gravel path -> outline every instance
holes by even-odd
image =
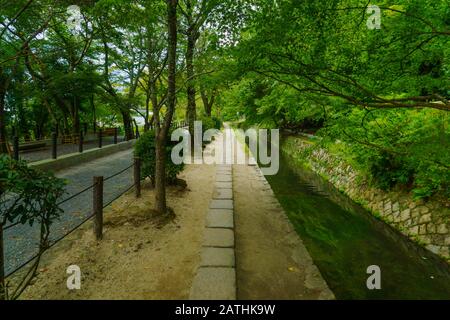
[[[66,199],[92,185],[93,181],[93,176],[104,176],[105,179],[123,170],[132,164],[133,154],[131,149],[102,158],[61,171],[55,175],[66,180],[67,184],[65,189],[67,193],[61,200]],[[39,236],[39,230],[38,226],[19,225],[4,231],[5,255],[5,269],[7,275],[36,254]],[[61,207],[64,211],[59,220],[52,227],[51,239],[57,239],[65,234],[81,222],[92,214],[92,188],[73,199],[62,204]],[[104,204],[108,203],[114,199],[130,187],[133,183],[133,167],[115,177],[104,182]]]

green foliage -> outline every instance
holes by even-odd
[[[210,129],[221,129],[222,125],[222,121],[217,117],[214,116],[210,117],[209,117],[205,115],[201,115],[197,120],[202,122],[202,127],[203,133]]]
[[[223,124],[221,119],[219,117],[213,116],[211,118],[213,122],[213,128],[220,130],[222,128],[222,124]]]
[[[54,221],[58,219],[62,211],[58,204],[59,199],[64,193],[64,184],[63,180],[56,178],[51,174],[39,171],[28,167],[26,163],[21,161],[16,161],[5,155],[0,155],[0,223],[3,227],[9,223],[13,223],[28,224],[32,226],[37,223],[40,237],[39,240],[39,251],[36,259],[32,262],[28,272],[26,274],[15,288],[7,287],[3,289],[3,283],[0,283],[0,300],[7,299],[14,300],[18,298],[36,275],[41,256],[45,250],[49,247],[50,228]]]
[[[450,9],[446,0],[398,0],[394,5],[386,0],[376,3],[381,9],[381,30],[367,29],[367,3],[358,0],[298,1],[236,0],[212,1],[188,0],[179,4],[179,53],[186,52],[186,36],[190,23],[196,31],[195,79],[187,79],[183,73],[184,59],[178,59],[178,105],[185,105],[185,92],[179,83],[193,83],[207,113],[228,121],[245,120],[244,126],[274,127],[315,133],[319,128],[329,147],[339,149],[343,156],[373,179],[373,183],[385,189],[400,187],[410,190],[419,198],[426,198],[434,194],[449,195],[449,134],[448,119],[450,92],[449,44]],[[0,18],[12,24],[0,27],[0,89],[4,87],[5,113],[1,127],[11,130],[13,125],[19,129],[22,138],[47,136],[56,122],[68,132],[79,121],[91,123],[95,120],[110,127],[134,114],[149,114],[153,106],[161,106],[161,116],[166,112],[164,102],[167,90],[166,41],[166,26],[162,18],[166,13],[166,2],[161,0],[103,0],[80,3],[83,15],[80,34],[74,36],[68,28],[66,9],[70,1],[37,0],[30,2],[1,0]],[[200,116],[205,130],[219,127],[218,119]],[[177,108],[176,118],[184,118],[184,110]],[[334,145],[338,139],[344,143]]]
[[[426,109],[422,110],[375,110],[367,111],[356,108],[351,109],[345,108],[333,113],[333,117],[327,123],[326,127],[318,133],[325,138],[323,142],[327,147],[339,153],[354,166],[371,177],[374,184],[386,190],[392,189],[397,187],[412,191],[416,198],[427,198],[435,194],[448,198],[450,194],[450,172],[448,164],[450,163],[450,130],[448,118],[448,114],[444,111]],[[336,144],[336,139],[343,143]]]
[[[381,151],[368,165],[370,174],[375,180],[379,187],[385,190],[389,190],[398,185],[410,185],[414,177],[414,171],[411,167],[410,169],[404,159],[396,157],[388,153]]]
[[[58,199],[63,195],[64,182],[48,173],[29,168],[25,162],[15,161],[5,155],[0,155],[0,216],[0,223],[4,225],[7,222],[13,223],[17,222],[32,225],[36,222],[43,224],[46,229],[57,219],[62,211],[57,204]]]
[[[448,4],[445,0],[435,1],[414,0],[410,1],[398,1],[396,7],[385,3],[377,3],[382,9],[382,24],[380,30],[369,30],[365,24],[369,17],[366,13],[367,6],[356,0],[342,0],[338,1],[281,1],[276,7],[262,0],[235,54],[238,60],[241,71],[248,71],[282,83],[302,93],[315,95],[321,97],[331,97],[353,104],[378,106],[383,105],[395,107],[401,102],[405,107],[427,105],[426,100],[413,99],[433,94],[448,96],[449,81],[448,72],[449,47],[447,43],[448,17]],[[446,101],[442,97],[434,96],[433,100]],[[389,100],[394,98],[402,101]]]
[[[356,0],[320,1],[277,1],[277,5],[261,0],[257,4],[239,43],[231,52],[234,61],[228,65],[237,75],[235,81],[219,98],[225,120],[245,120],[245,126],[255,124],[265,127],[285,128],[309,132],[316,132],[323,137],[322,145],[335,151],[370,178],[373,184],[384,189],[398,188],[411,191],[416,198],[426,198],[439,194],[447,200],[450,196],[450,147],[449,110],[450,86],[448,33],[450,9],[446,0],[430,1],[417,0],[398,1],[395,6],[385,0],[376,4],[381,8],[381,30],[369,30],[366,23],[369,16],[366,12],[367,4]]]
[[[251,76],[243,79],[234,85],[231,89],[224,93],[221,102],[225,106],[224,113],[224,117],[228,120],[237,120],[244,118],[249,125],[256,124],[266,127],[286,128],[299,130],[310,129],[317,129],[321,127],[327,115],[327,109],[317,97],[306,97],[287,86],[276,81],[268,80],[258,76]]]
[[[141,158],[141,177],[148,177],[153,180],[155,176],[156,157],[155,148],[155,134],[154,130],[150,130],[141,135],[141,137],[137,141],[134,148],[134,156]],[[177,144],[177,142],[172,142],[169,133],[166,148],[166,178],[169,183],[175,183],[177,179],[177,175],[184,169],[184,164],[176,165],[171,161],[171,154],[173,146]]]

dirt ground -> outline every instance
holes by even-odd
[[[251,300],[282,299],[290,300],[301,299],[315,300],[320,299],[333,299],[334,295],[329,289],[302,242],[293,228],[276,199],[256,174],[255,167],[243,165],[235,165],[233,171],[234,186],[235,224],[238,299]]]
[[[191,165],[179,176],[189,184],[186,190],[182,190],[178,187],[170,187],[168,193],[168,202],[176,216],[168,220],[152,216],[153,200],[153,191],[147,184],[143,190],[142,197],[136,200],[132,192],[120,198],[105,210],[104,240],[98,242],[94,239],[91,221],[86,224],[49,251],[45,256],[37,278],[20,299],[187,299],[195,272],[200,261],[200,252],[206,214],[213,190],[212,186],[215,175],[215,166]],[[68,290],[66,284],[67,278],[66,267],[76,264],[82,269],[81,290]]]

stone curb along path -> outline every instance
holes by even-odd
[[[201,255],[201,262],[191,288],[190,297],[191,300],[236,300],[236,272],[235,249],[234,224],[233,183],[231,165],[218,165],[214,193],[210,205],[206,220],[205,230]]]

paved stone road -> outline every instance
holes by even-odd
[[[79,165],[59,172],[56,175],[61,178],[65,179],[67,183],[66,190],[67,193],[62,200],[66,199],[80,191],[92,185],[93,176],[103,176],[106,178],[130,166],[133,158],[132,150],[127,150],[84,164]],[[4,231],[5,253],[5,266],[7,274],[36,254],[39,236],[39,231],[37,226],[19,225]],[[73,199],[61,205],[64,212],[59,220],[52,227],[52,239],[57,239],[65,234],[82,221],[92,214],[92,188]],[[104,204],[108,203],[133,184],[133,167],[104,183]]]

